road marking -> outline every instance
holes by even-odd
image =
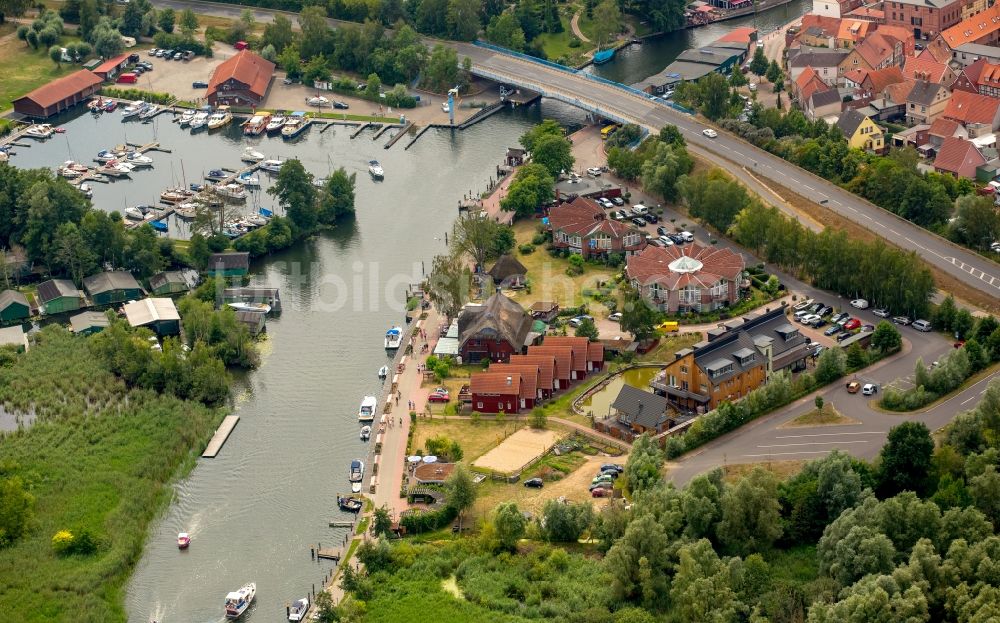
[[[974,395],[963,401],[960,404],[964,406],[966,404],[971,401],[976,399],[978,396],[979,395]]]
[[[808,185],[804,184],[803,183],[803,187],[809,190],[815,190],[814,188]]]
[[[790,439],[814,437],[832,436],[855,435],[877,435],[884,434],[884,431],[866,431],[864,432],[852,432],[830,433],[809,434],[776,436],[775,439]]]
[[[745,457],[753,458],[768,457],[809,454],[828,454],[832,450],[824,450],[822,451],[807,451],[789,452],[779,453],[757,454],[752,454],[742,455]]]
[[[809,442],[801,443],[783,444],[761,445],[755,446],[758,448],[775,448],[801,446],[824,445],[838,445],[871,443],[867,440],[857,440],[855,441],[841,441],[819,442]]]

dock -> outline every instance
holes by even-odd
[[[210,441],[202,455],[202,458],[215,458],[234,429],[240,418],[236,415],[228,415],[223,421]]]
[[[387,131],[391,128],[396,127],[401,127],[396,124],[383,124],[381,128],[374,134],[373,139],[376,140],[380,137]]]
[[[416,127],[412,121],[408,121],[400,130],[400,131],[387,141],[388,142],[384,145],[384,149],[389,149],[399,140],[408,133],[411,128]]]
[[[341,548],[323,548],[316,550],[316,559],[322,559],[338,561],[341,559],[342,553]]]
[[[447,125],[437,124],[430,124],[420,129],[414,137],[404,146],[404,150],[408,150],[412,145],[416,143],[419,138],[425,133],[432,128],[437,127],[448,127]],[[391,143],[395,141],[390,141]]]
[[[332,520],[328,523],[329,527],[344,528],[353,528],[355,524],[354,521]]]
[[[362,132],[367,128],[375,124],[370,122],[366,122],[358,126],[356,130],[350,135],[350,139],[354,139]]]

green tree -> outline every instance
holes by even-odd
[[[846,357],[843,351],[838,348],[830,348],[823,351],[817,361],[817,365],[814,374],[816,381],[821,385],[829,383],[843,376],[846,371]]]
[[[297,159],[289,159],[281,166],[275,184],[266,192],[276,197],[290,219],[297,229],[303,232],[311,232],[316,226],[318,221],[317,198],[316,189],[312,182],[313,176],[305,170],[301,162]]]
[[[779,84],[783,79],[783,73],[776,61],[772,60],[767,69],[765,77],[770,82],[775,85]]]
[[[287,45],[279,55],[277,64],[285,70],[288,77],[293,80],[299,78],[302,74],[302,67],[300,63],[300,53],[298,48],[295,44]]]
[[[643,161],[641,156],[628,148],[612,147],[608,153],[608,165],[616,175],[626,180],[632,181],[637,179],[641,175]]]
[[[715,120],[726,116],[730,108],[730,87],[725,78],[720,74],[712,72],[697,81],[698,88],[700,92],[700,110],[708,119]]]
[[[491,42],[504,47],[517,51],[523,51],[525,47],[526,42],[524,33],[519,23],[513,13],[509,12],[505,12],[497,16],[493,16],[490,21],[486,29],[486,38]]]
[[[851,344],[846,353],[846,368],[852,370],[859,370],[867,365],[867,356],[859,343],[856,342]]]
[[[273,21],[265,25],[261,40],[263,46],[272,45],[279,54],[294,41],[294,36],[291,19],[279,14],[274,16]]]
[[[76,224],[72,223],[63,223],[57,229],[53,243],[53,255],[51,263],[64,271],[78,284],[82,283],[83,278],[92,272],[97,268],[97,259],[93,251],[84,238]]]
[[[181,33],[186,36],[192,36],[199,26],[198,18],[192,10],[188,9],[183,9],[180,13],[179,26],[180,24]],[[275,23],[279,18],[279,17],[275,17]],[[282,19],[286,19],[288,18],[280,17]]]
[[[492,521],[499,549],[507,551],[515,551],[518,542],[524,533],[527,521],[515,503],[508,502],[498,506],[494,512]]]
[[[654,335],[658,316],[655,310],[637,294],[633,292],[625,297],[620,325],[621,329],[632,334],[636,340],[644,340]]]
[[[883,447],[880,453],[879,476],[879,487],[881,494],[889,496],[907,490],[922,495],[926,489],[931,468],[931,461],[934,448],[934,442],[926,425],[920,422],[903,422],[889,431],[887,443]]]
[[[122,40],[121,34],[111,26],[112,25],[104,17],[95,27],[93,33],[93,41],[95,53],[105,59],[120,55],[124,47]]]
[[[975,324],[975,320],[967,308],[961,308],[956,312],[950,328],[958,339],[966,339],[968,335],[972,330]]]
[[[476,266],[485,269],[486,263],[497,257],[495,254],[497,250],[496,242],[498,237],[507,236],[510,227],[481,214],[477,215],[471,213],[466,216],[457,220],[454,224],[451,243],[454,250],[471,258]]]
[[[950,233],[952,238],[976,249],[987,249],[991,243],[1000,239],[1000,215],[995,208],[992,197],[980,196],[973,194],[968,194],[959,197],[955,201],[955,218],[950,225]]]
[[[28,26],[24,25],[17,26],[16,35],[18,39],[24,42],[28,45],[27,37],[29,30]]]
[[[1000,524],[1000,477],[994,465],[988,465],[981,474],[969,480],[969,484],[973,502],[978,510],[982,512],[995,526]]]
[[[577,542],[590,527],[594,520],[593,508],[589,502],[579,503],[565,503],[555,500],[548,500],[544,505],[539,523],[540,530],[544,539],[550,542]]]
[[[34,497],[25,489],[23,481],[17,476],[11,476],[0,479],[0,549],[7,547],[22,537],[26,532],[34,517]]]
[[[607,45],[617,34],[621,29],[621,12],[617,3],[613,0],[603,0],[593,9],[593,15],[594,35],[599,47]]]
[[[539,406],[532,409],[530,416],[530,427],[541,430],[547,428],[547,416],[545,410]]]
[[[172,33],[175,27],[176,15],[175,11],[171,8],[167,7],[160,11],[158,17],[158,27],[165,32]]]
[[[450,318],[456,318],[465,302],[469,299],[471,284],[471,273],[463,257],[456,253],[438,255],[433,258],[431,271],[426,284],[428,295],[433,303]]]
[[[432,48],[430,57],[424,70],[426,83],[431,89],[442,93],[456,86],[459,80],[457,50],[438,44]],[[421,5],[428,2],[424,0]]]
[[[585,337],[592,342],[596,342],[599,338],[599,332],[593,320],[586,318],[576,327],[574,335],[577,337]]]
[[[730,75],[729,81],[729,85],[735,89],[743,86],[747,85],[749,81],[743,73],[739,68],[734,68]]]
[[[48,53],[49,57],[57,66],[61,66],[62,58],[62,48],[58,45],[53,45],[49,48]]]
[[[60,37],[58,32],[53,28],[47,26],[38,32],[38,39],[39,45],[47,48],[54,47],[54,44],[58,42]]]
[[[303,8],[299,15],[298,19],[300,30],[300,42],[299,47],[302,58],[309,59],[318,55],[325,54],[330,40],[330,29],[326,21],[326,15],[324,9],[319,6],[308,6]]]
[[[765,75],[769,68],[769,64],[762,47],[757,47],[749,65],[749,70],[759,77]]]
[[[188,249],[188,256],[194,269],[201,271],[207,267],[211,253],[206,239],[201,233],[193,233],[190,239]]]
[[[330,174],[319,196],[319,222],[326,224],[331,224],[343,218],[353,217],[355,213],[355,197],[356,173],[348,174],[343,167],[339,167]]]
[[[261,57],[273,63],[277,61],[277,52],[273,45],[267,43],[262,49],[260,53]]]
[[[384,505],[374,510],[372,522],[372,533],[378,537],[387,537],[391,535],[392,521],[388,510]]]
[[[722,485],[722,471],[718,468],[707,474],[702,474],[694,478],[685,489],[681,501],[681,507],[686,525],[684,533],[694,539],[705,538],[714,539],[716,525],[721,517],[721,509],[720,504]]]
[[[676,605],[678,615],[685,621],[738,621],[737,612],[740,605],[738,598],[730,584],[730,571],[720,559],[707,540],[703,539],[695,543],[683,546],[678,552],[679,562],[670,593],[672,603]]]
[[[680,177],[690,172],[693,167],[693,160],[683,146],[676,145],[672,146],[658,142],[650,151],[647,158],[642,167],[642,184],[647,191],[660,195],[667,201],[675,201],[678,196],[676,184]]]
[[[629,491],[635,495],[651,488],[661,481],[660,471],[664,461],[664,457],[656,441],[648,433],[644,433],[634,440],[631,452],[625,466],[623,478]]]
[[[555,195],[555,181],[544,166],[534,163],[530,163],[519,168],[504,197],[501,201],[501,209],[508,211],[513,211],[518,217],[528,217],[533,216],[539,207],[552,201]]]
[[[901,336],[897,328],[890,322],[884,320],[879,322],[874,331],[871,338],[871,346],[885,353],[894,351],[901,347]]]
[[[722,517],[717,529],[720,541],[732,550],[742,554],[766,551],[781,535],[780,507],[777,494],[777,480],[772,473],[757,466],[748,476],[743,478],[734,486],[726,488],[721,499]]]
[[[669,585],[668,572],[672,571],[672,565],[668,551],[670,540],[662,525],[654,517],[651,513],[644,513],[627,524],[623,536],[615,541],[605,557],[604,565],[610,579],[612,593],[617,600],[654,602],[667,591]]]
[[[554,179],[558,179],[561,172],[571,170],[575,161],[572,151],[572,146],[568,140],[562,136],[546,135],[535,142],[533,151],[531,152],[532,162],[544,166],[549,173]]]
[[[561,125],[556,121],[552,119],[547,119],[542,122],[534,126],[523,134],[519,139],[520,143],[525,150],[529,152],[533,152],[537,142],[546,137],[552,136],[557,137],[564,137],[565,133]]]
[[[680,177],[677,182],[677,190],[688,206],[691,216],[702,220],[724,234],[734,221],[737,214],[750,204],[751,198],[744,186],[730,177],[721,169],[713,168],[708,171]]]
[[[448,478],[445,484],[447,492],[448,503],[458,510],[460,519],[464,516],[465,511],[472,507],[477,496],[477,492],[471,476],[469,472],[463,465],[459,465]]]
[[[476,0],[449,0],[446,19],[450,35],[454,39],[462,41],[470,41],[475,39],[481,25],[480,20],[480,2]]]

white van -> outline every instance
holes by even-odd
[[[642,216],[648,212],[648,208],[641,204],[637,204],[631,208],[633,214]]]

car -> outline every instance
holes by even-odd
[[[750,83],[748,87],[751,92],[755,92],[757,89],[757,84],[755,83]]]
[[[855,299],[850,302],[851,306],[860,309],[868,309],[869,305],[868,301],[864,299]]]
[[[656,233],[661,236],[669,236],[669,233],[665,226],[658,226],[656,229]]]
[[[603,208],[610,209],[614,207],[614,204],[608,199],[603,197],[596,200]]]
[[[610,471],[612,470],[618,472],[619,474],[624,472],[624,467],[619,464],[603,464],[599,467],[602,472],[606,471]]]
[[[674,246],[675,243],[669,238],[671,237],[661,235],[658,239],[661,244],[666,247]]]
[[[635,217],[630,220],[635,226],[641,228],[647,225],[647,223],[644,218],[640,217]]]
[[[147,61],[144,61],[137,64],[142,67],[147,71],[153,71],[154,67],[152,63]]]
[[[850,315],[845,312],[841,312],[832,316],[830,319],[831,322],[836,323],[845,318],[848,318]]]
[[[157,49],[154,56],[157,58],[162,58],[166,55],[166,50],[161,49]]]
[[[589,491],[593,492],[596,489],[605,489],[609,490],[613,489],[613,483],[608,481],[602,481],[600,482],[594,483],[589,486]]]
[[[861,384],[856,381],[852,381],[847,384],[846,388],[848,393],[852,394],[856,394],[861,389]]]
[[[602,472],[592,479],[592,484],[596,484],[600,482],[613,482],[616,477],[617,479],[617,471],[614,474]]]
[[[865,324],[861,326],[860,331],[863,332],[873,332],[875,328],[875,326],[871,324]]]
[[[832,313],[833,309],[830,305],[825,305],[817,311],[818,315],[822,316],[826,316]]]
[[[623,210],[618,210],[612,214],[613,218],[617,219],[618,220],[624,220],[628,217],[627,213]]]
[[[813,299],[810,298],[802,301],[794,305],[793,310],[800,311],[804,310],[814,303]]]
[[[135,66],[137,67],[133,68],[132,73],[136,74],[137,75],[142,75],[145,71],[144,67],[139,66]]]
[[[812,353],[813,358],[814,357],[819,357],[821,353],[825,350],[824,346],[820,345],[815,348]]]
[[[862,324],[860,320],[856,318],[850,318],[843,326],[843,328],[848,331],[852,331],[861,327]]]
[[[200,89],[201,88],[208,88],[208,83],[205,81],[200,81],[200,80],[192,83],[192,88]]]
[[[674,243],[678,245],[682,245],[686,243],[686,241],[683,237],[678,234],[668,234],[668,236]]]
[[[542,478],[532,478],[524,481],[523,486],[533,488],[543,488],[544,484]]]
[[[577,327],[581,325],[584,320],[589,320],[593,321],[595,319],[589,315],[584,314],[571,318],[568,322],[569,326]]]
[[[617,322],[621,322],[621,321],[623,314],[620,312],[615,312],[611,314],[610,314],[608,318],[610,321]]]
[[[793,314],[793,318],[797,321],[801,321],[805,317],[810,315],[810,311],[804,309],[797,311]]]
[[[875,316],[883,318],[889,318],[890,314],[889,310],[885,308],[875,308],[872,312]]]
[[[600,176],[602,172],[600,168],[598,167],[591,167],[586,170],[586,173],[592,177],[596,177]]]
[[[821,316],[814,314],[808,322],[807,324],[815,328],[821,327],[827,323]]]
[[[428,402],[440,402],[444,403],[449,402],[450,398],[449,392],[446,388],[440,387],[431,392],[428,397]]]
[[[647,213],[650,210],[642,204],[637,204],[631,208],[631,213],[637,216],[641,216]]]
[[[648,213],[642,216],[648,223],[653,224],[657,223],[659,221],[659,217],[655,214],[651,213]]]
[[[875,395],[878,391],[878,385],[870,383],[868,383],[863,386],[862,390],[862,394],[866,396],[871,396]]]
[[[173,57],[174,51],[173,49],[169,49],[164,51],[163,57],[165,60],[169,60]]]
[[[914,321],[911,326],[919,331],[925,332],[929,332],[932,330],[932,326],[930,322],[923,319],[919,319]]]
[[[803,324],[809,325],[816,321],[821,320],[820,316],[813,314],[809,314],[799,318],[799,322]]]
[[[709,138],[716,138],[719,134],[714,130],[710,128],[707,128],[702,131],[703,135]]]
[[[848,315],[844,315],[841,319],[836,322],[836,324],[841,325],[839,326],[845,327],[846,324],[852,320],[852,318]]]
[[[814,349],[820,346],[820,342],[813,341],[808,344],[807,345],[807,349]]]
[[[333,104],[333,108],[336,109],[340,109],[344,110],[349,109],[349,105],[346,103],[342,101],[334,101]]]
[[[810,313],[814,314],[816,313],[826,305],[822,303],[814,303],[813,305],[808,308],[810,312]]]
[[[178,61],[182,60],[184,57],[184,53],[182,52],[176,52],[173,56],[173,60]]]
[[[832,336],[837,333],[841,332],[843,329],[839,326],[834,324],[824,331],[824,336]]]
[[[600,488],[595,488],[591,490],[591,494],[593,498],[600,498],[609,497],[612,495],[612,491],[610,489]]]
[[[910,324],[911,320],[906,316],[896,316],[891,319],[893,323],[905,326]]]
[[[624,199],[619,196],[617,197],[612,198],[614,205],[619,206],[623,206],[624,204]]]
[[[685,242],[693,242],[695,238],[693,233],[689,231],[681,231],[678,235],[683,238]]]
[[[148,56],[153,57],[155,57],[158,50],[158,48],[152,48],[148,50]]]
[[[850,331],[845,331],[840,333],[836,337],[836,341],[839,343],[844,341],[856,335]]]

